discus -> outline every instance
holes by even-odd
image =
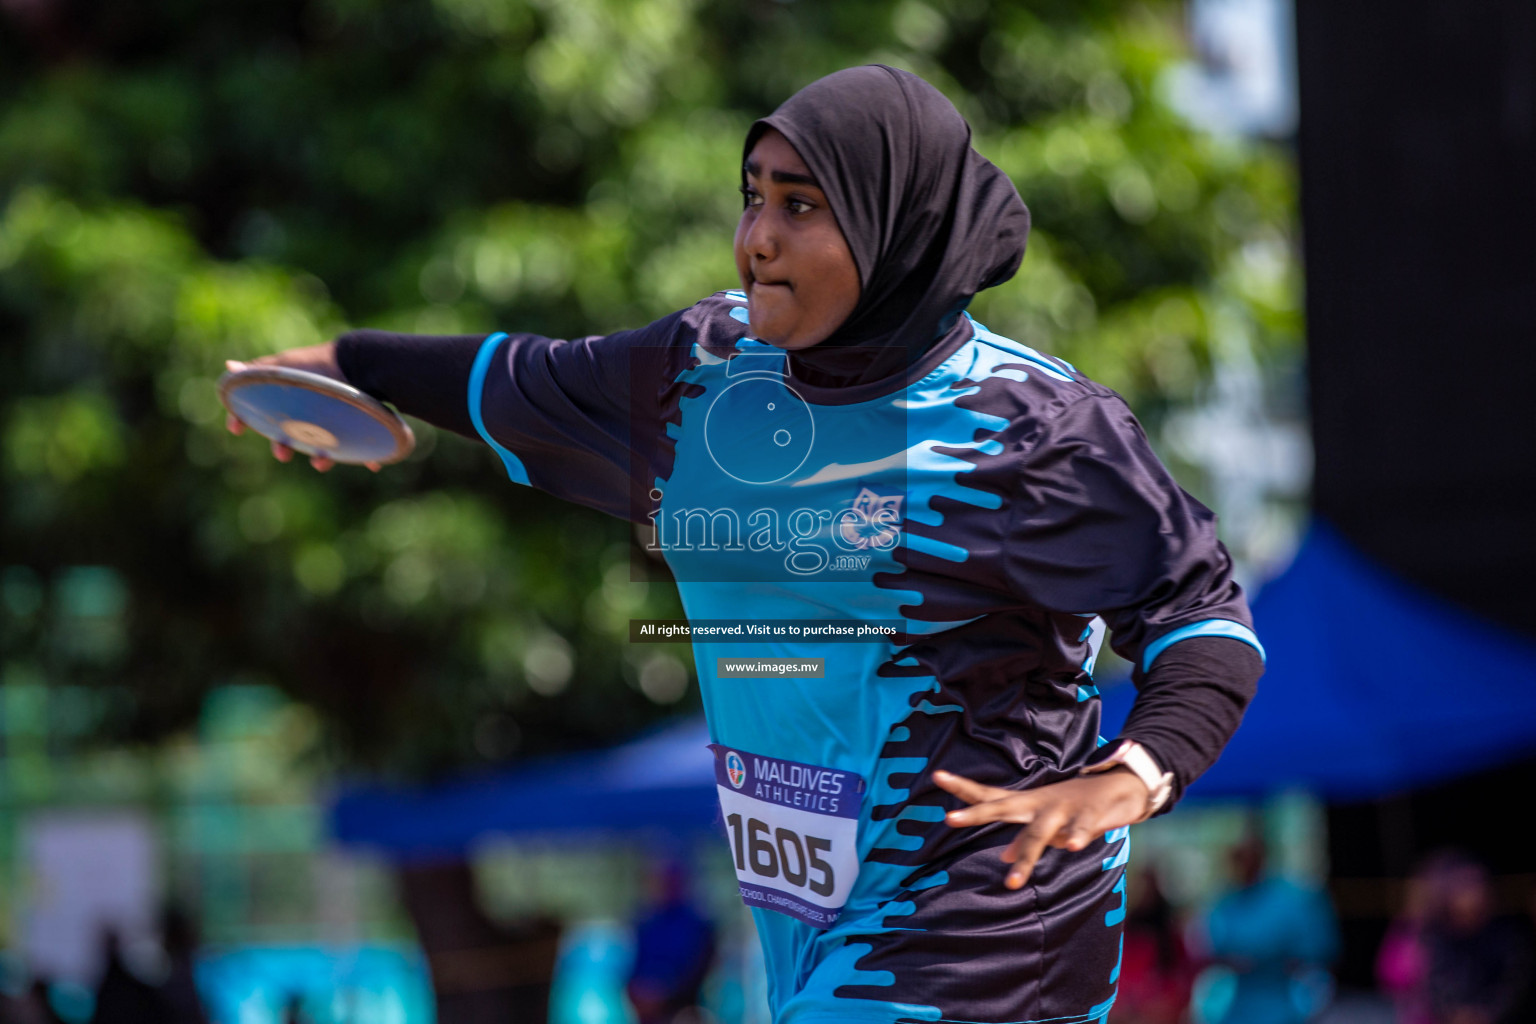
[[[285,367],[252,366],[242,370],[227,372],[217,381],[220,400],[233,415],[257,433],[301,453],[351,464],[387,464],[403,460],[414,449],[415,439],[410,427],[391,409],[360,390],[326,376]]]

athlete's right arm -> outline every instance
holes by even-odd
[[[488,445],[499,455],[511,479],[622,516],[631,506],[632,443],[645,447],[644,436],[658,430],[648,393],[656,394],[655,354],[672,332],[666,320],[639,331],[565,341],[529,334],[433,336],[355,329],[329,343],[291,350],[254,360],[254,365],[276,365],[310,371],[345,382],[413,417]],[[273,454],[283,462],[293,457],[290,449],[274,442]],[[311,458],[315,470],[331,469],[331,459]],[[230,428],[239,433],[243,426],[231,418]]]
[[[486,443],[499,455],[511,479],[623,518],[639,518],[643,495],[670,471],[670,439],[665,428],[689,388],[683,378],[699,347],[729,349],[746,330],[730,313],[737,302],[719,294],[637,330],[566,340],[521,333],[432,337],[367,330],[349,332],[328,345],[292,350],[255,362],[298,367],[342,379],[405,413]],[[291,452],[275,447],[278,458],[291,458]],[[322,459],[315,468],[330,468]]]
[[[482,335],[429,336],[373,330],[354,330],[331,342],[289,350],[253,360],[250,365],[287,367],[315,373],[347,383],[433,425],[478,439],[465,400],[475,358],[486,338]],[[289,461],[294,453],[285,446],[273,441],[273,453],[280,461]],[[332,460],[315,457],[310,460],[317,470],[326,471],[333,465]],[[228,420],[229,429],[238,434],[244,427],[232,414]],[[247,364],[230,361],[227,368],[237,370]]]

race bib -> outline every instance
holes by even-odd
[[[857,829],[863,783],[856,773],[759,755],[714,743],[717,787],[742,897],[748,905],[779,911],[820,929],[831,926],[846,901],[858,874]]]

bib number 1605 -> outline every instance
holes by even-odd
[[[781,827],[775,828],[754,817],[743,818],[741,813],[732,813],[725,818],[731,831],[736,867],[739,872],[747,870],[765,879],[783,878],[794,886],[808,886],[811,892],[824,897],[830,896],[836,888],[833,866],[819,855],[832,851],[832,840],[808,835],[803,837],[793,830]]]

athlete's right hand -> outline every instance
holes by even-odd
[[[245,362],[234,360],[226,360],[226,368],[232,372],[255,366],[279,366],[311,372],[346,383],[346,379],[339,366],[334,341],[321,344],[291,349]],[[290,462],[295,453],[291,448],[273,440],[271,444],[272,455],[280,462]],[[246,425],[230,412],[226,419],[227,430],[238,436],[246,430]],[[313,455],[310,459],[312,467],[319,472],[329,471],[335,464],[334,460]],[[366,467],[375,472],[381,468],[379,463],[368,463]]]
[[[1094,774],[1085,774],[1030,789],[1015,790],[983,784],[942,769],[931,774],[936,785],[969,805],[946,813],[945,822],[953,828],[971,827],[997,822],[1008,822],[1024,826],[1000,853],[1000,860],[1011,865],[1004,882],[1009,890],[1024,886],[1047,846],[1078,852],[1110,830],[1141,821],[1148,811],[1149,792],[1145,783],[1124,765]]]

